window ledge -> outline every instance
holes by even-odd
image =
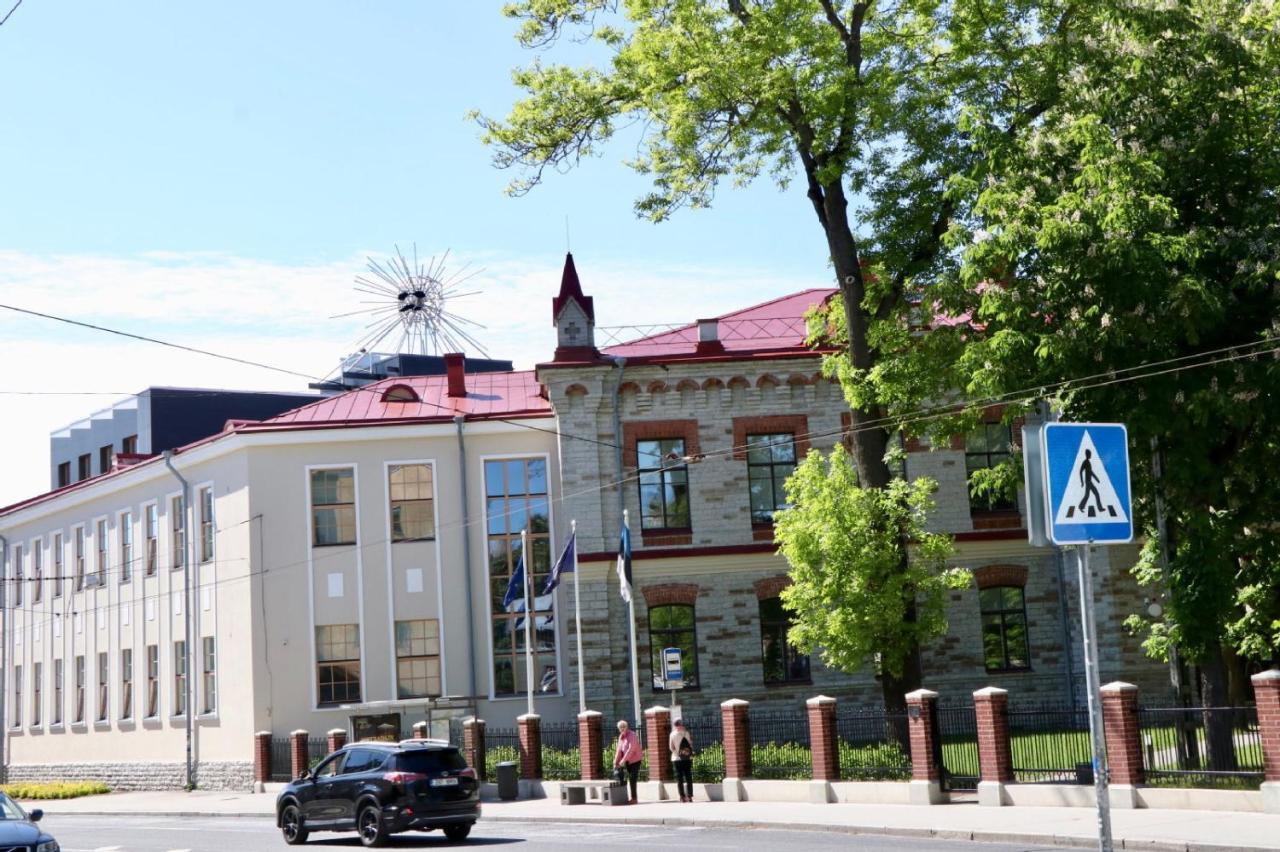
[[[642,543],[646,546],[672,546],[689,545],[693,543],[691,528],[662,528],[662,529],[641,530]]]
[[[72,722],[70,726],[72,730],[86,730],[87,726],[85,722]]]
[[[763,686],[768,689],[781,689],[799,686],[812,686],[813,682],[810,677],[805,679],[801,679],[778,681],[764,681]]]
[[[1027,667],[1005,668],[988,668],[985,670],[987,674],[1014,674],[1033,673],[1033,668],[1029,666]]]
[[[320,548],[347,547],[352,547],[357,545],[357,542],[353,541],[349,542],[319,543],[313,543],[312,547],[317,549]]]
[[[96,729],[106,729],[110,728],[111,724],[110,720],[95,720],[93,727]]]
[[[434,536],[418,537],[392,539],[392,544],[422,542],[434,542],[437,538]]]

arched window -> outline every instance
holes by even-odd
[[[382,396],[382,402],[419,402],[420,398],[414,389],[407,385],[401,384],[396,384],[387,389]]]
[[[762,652],[763,678],[766,684],[810,681],[810,664],[809,655],[801,652],[787,642],[787,633],[791,625],[791,617],[777,596],[759,599],[759,611]]]
[[[695,618],[695,606],[682,604],[670,604],[649,607],[648,612],[651,673],[654,679],[660,680],[663,672],[662,652],[664,648],[679,648],[681,652],[682,674],[686,688],[697,688],[699,684]]]
[[[978,590],[982,625],[983,655],[987,671],[1015,671],[1030,669],[1030,660],[1024,589],[1020,586],[989,586]]]

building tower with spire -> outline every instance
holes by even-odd
[[[557,346],[554,357],[555,362],[576,361],[593,361],[600,357],[594,341],[594,313],[593,298],[583,295],[572,254],[567,252],[559,294],[553,300],[553,320],[557,333]]]

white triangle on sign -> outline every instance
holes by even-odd
[[[1082,439],[1072,466],[1070,479],[1058,507],[1054,523],[1058,525],[1110,523],[1127,523],[1128,519],[1123,506],[1112,484],[1108,473],[1087,430]]]

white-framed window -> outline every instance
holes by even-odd
[[[310,473],[313,538],[313,546],[351,545],[356,543],[354,470],[350,468],[314,469]]]
[[[176,570],[181,569],[185,566],[186,554],[186,543],[184,525],[185,507],[183,499],[180,495],[172,498],[170,502],[170,517],[172,568]]]
[[[392,541],[430,540],[435,537],[433,500],[434,496],[432,467],[427,464],[391,465],[388,470],[389,504]]]
[[[153,503],[144,507],[145,571],[145,576],[154,576],[157,568],[158,520],[158,506]]]
[[[54,668],[52,720],[52,725],[61,727],[63,721],[64,703],[63,697],[64,683],[64,664],[62,658],[54,659]]]
[[[186,714],[186,698],[187,664],[186,643],[182,639],[174,642],[173,652],[174,688],[172,705],[174,709],[173,716],[182,716]]]
[[[216,642],[215,637],[207,636],[202,638],[202,681],[203,697],[202,712],[208,714],[216,712],[217,708],[216,653]]]
[[[160,679],[158,649],[158,644],[146,645],[147,667],[147,691],[146,718],[155,718],[159,716],[159,689]]]
[[[396,677],[397,697],[401,699],[435,697],[441,695],[441,676],[439,623],[436,619],[396,620],[395,628],[397,667]]]
[[[214,512],[213,491],[211,487],[204,487],[199,490],[200,524],[200,563],[206,563],[214,560]]]
[[[132,649],[122,649],[120,659],[121,684],[120,711],[120,720],[132,720],[133,712],[132,701],[134,689],[133,684],[133,654]]]
[[[20,728],[22,724],[23,690],[23,667],[20,665],[15,665],[12,672],[13,680],[12,715],[10,722],[11,727],[16,728]]]
[[[43,588],[43,541],[38,539],[33,543],[32,550],[31,600],[34,605],[42,600]]]
[[[97,722],[106,722],[109,717],[109,656],[107,652],[98,652],[97,659],[98,693]]]
[[[132,517],[132,511],[124,511],[118,518],[120,571],[119,582],[124,583],[131,582],[134,554],[134,545]]]
[[[86,568],[85,562],[86,556],[85,550],[86,546],[85,535],[85,530],[83,526],[79,526],[74,529],[74,552],[75,578],[74,591],[80,591],[84,589]]]
[[[85,655],[77,655],[74,660],[75,666],[75,689],[73,723],[83,724],[85,720],[85,692],[86,688],[85,679],[86,674],[85,667]]]
[[[62,596],[63,592],[64,566],[64,549],[62,533],[54,533],[53,538],[53,597],[58,598]]]
[[[361,698],[361,660],[358,624],[337,625],[320,625],[316,627],[316,643],[318,702],[320,706],[331,706],[359,702]]]
[[[94,568],[97,585],[101,586],[105,584],[108,558],[108,525],[106,519],[98,519],[95,524],[95,557]]]
[[[13,599],[12,604],[15,609],[23,606],[24,577],[24,568],[23,561],[24,557],[23,548],[21,544],[13,546]]]
[[[43,676],[43,662],[34,662],[32,677],[32,725],[38,728],[42,723],[42,698]]]

